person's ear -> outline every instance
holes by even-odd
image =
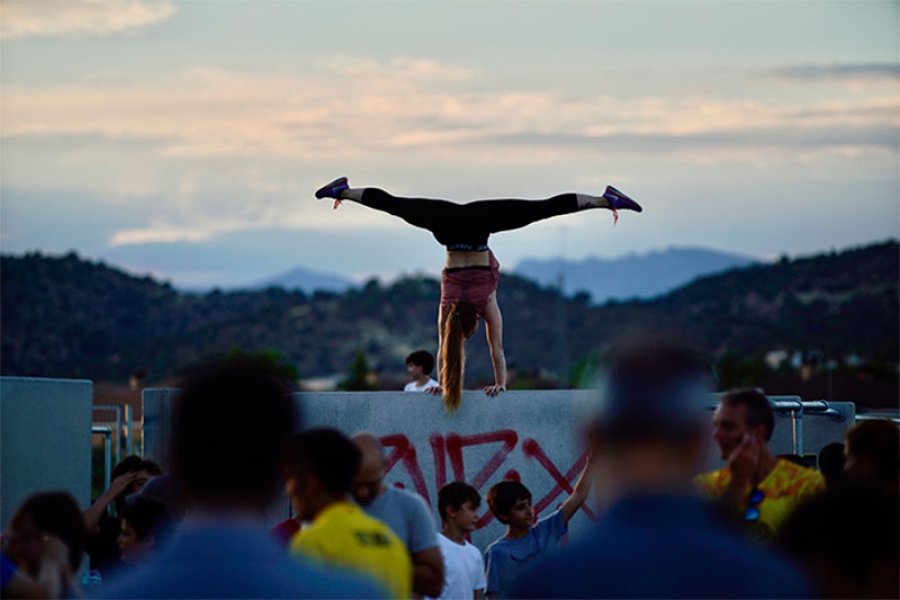
[[[144,543],[147,547],[154,548],[155,548],[156,544],[155,534],[150,533],[145,536]]]
[[[445,507],[445,514],[447,515],[448,519],[453,519],[459,513],[459,509],[455,508],[449,505]]]

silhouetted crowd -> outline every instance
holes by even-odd
[[[3,535],[2,596],[13,598],[524,598],[899,598],[900,590],[900,428],[890,420],[860,420],[847,430],[845,439],[825,446],[812,466],[801,457],[774,455],[769,446],[775,424],[772,405],[760,390],[742,389],[724,392],[711,420],[703,406],[715,384],[705,357],[671,339],[643,339],[621,344],[609,365],[582,441],[582,431],[572,433],[572,444],[587,451],[587,461],[567,499],[537,515],[527,481],[505,480],[494,483],[483,499],[477,488],[462,480],[446,484],[438,492],[439,527],[423,497],[385,483],[386,459],[379,438],[371,433],[304,427],[291,386],[254,359],[233,359],[187,374],[173,409],[167,474],[156,462],[131,455],[115,466],[108,489],[86,510],[67,492],[49,491],[32,495],[19,507]],[[482,550],[469,541],[481,518],[482,501],[507,532]],[[594,491],[600,516],[587,534],[568,541],[568,523]],[[282,489],[290,496],[294,516],[270,528],[265,518]],[[712,443],[726,466],[704,473]],[[90,567],[77,579],[85,552]]]

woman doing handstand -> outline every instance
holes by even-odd
[[[442,272],[440,305],[438,317],[439,328],[438,369],[440,388],[433,388],[433,393],[442,393],[445,406],[450,410],[458,410],[461,398],[465,361],[464,342],[476,332],[478,318],[484,319],[494,374],[494,384],[483,388],[489,396],[495,396],[507,388],[506,364],[502,340],[502,318],[496,296],[500,266],[487,244],[491,233],[520,228],[537,221],[592,208],[604,208],[612,210],[616,219],[618,208],[642,212],[642,207],[610,185],[601,197],[569,192],[542,200],[500,199],[476,201],[462,204],[436,199],[396,197],[378,188],[350,188],[346,177],[342,177],[317,190],[316,198],[333,198],[335,210],[346,199],[399,217],[415,226],[427,229],[447,250],[445,267]]]

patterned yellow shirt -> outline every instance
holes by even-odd
[[[391,598],[411,599],[413,574],[411,559],[406,547],[386,524],[368,515],[356,505],[349,502],[339,502],[329,506],[318,515],[310,525],[305,527],[292,538],[289,552],[310,557],[328,566],[349,569],[381,584],[388,591]]]
[[[764,493],[764,498],[758,505],[760,516],[758,520],[748,524],[753,537],[763,540],[769,539],[781,526],[791,512],[808,498],[825,490],[825,479],[818,471],[803,467],[785,459],[778,459],[774,468],[756,487]],[[713,499],[720,497],[725,490],[731,478],[730,469],[726,468],[696,476],[694,482],[701,492]],[[748,484],[740,507],[742,514],[746,509],[752,488]]]

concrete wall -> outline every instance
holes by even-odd
[[[437,396],[397,392],[348,393],[307,393],[294,396],[304,412],[306,426],[331,425],[349,433],[365,429],[381,437],[388,454],[388,483],[419,492],[431,504],[437,522],[436,495],[443,483],[459,479],[467,481],[485,494],[491,485],[507,477],[519,477],[531,491],[540,516],[546,516],[566,498],[585,461],[577,432],[581,429],[583,418],[596,395],[592,390],[510,391],[494,399],[481,392],[465,392],[460,413],[448,416]],[[145,456],[166,463],[167,428],[170,422],[170,409],[176,390],[150,389],[144,391]],[[853,422],[853,404],[840,404],[847,418],[839,422],[823,416],[806,416],[803,420],[804,451],[815,452],[825,443],[842,440],[844,429]],[[473,534],[473,542],[482,549],[505,530],[482,504],[481,528]],[[775,453],[792,453],[791,417],[779,415],[771,445]],[[594,507],[586,505],[575,517],[570,526],[571,535],[578,536],[590,525]],[[288,517],[286,498],[280,498],[272,520]],[[719,458],[711,452],[710,467],[716,466]],[[715,407],[715,397],[710,397],[709,408]]]
[[[6,528],[16,509],[26,497],[37,491],[66,490],[72,493],[83,509],[90,504],[91,455],[92,382],[88,381],[34,378],[0,377],[0,527]]]

